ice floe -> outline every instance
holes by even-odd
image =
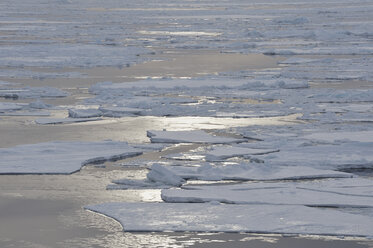
[[[20,110],[24,108],[24,107],[28,105],[24,103],[18,103],[4,102],[0,102],[0,112],[4,113],[5,112]]]
[[[1,159],[0,164],[0,174],[70,174],[79,170],[83,166],[90,163],[103,162],[110,160],[115,160],[142,154],[142,150],[134,148],[123,142],[106,141],[100,142],[51,142],[16,146],[9,148],[0,148],[0,155]]]
[[[187,131],[156,131],[150,130],[152,131],[147,131],[147,135],[150,139],[152,143],[206,143],[215,144],[234,143],[238,143],[246,141],[246,139],[233,138],[213,135],[201,130]]]
[[[332,209],[320,209],[301,206],[247,205],[203,204],[198,203],[192,204],[164,203],[105,203],[101,204],[88,206],[84,208],[109,216],[120,222],[124,231],[184,231],[207,232],[243,232],[266,233],[297,234],[307,234],[349,236],[365,236],[369,237],[373,235],[371,224],[373,221],[372,217],[362,216],[342,212]]]
[[[21,98],[36,98],[34,99],[41,98],[48,98],[65,97],[69,94],[68,93],[56,88],[50,87],[26,87],[24,88],[14,88],[0,89],[0,97],[8,98],[12,98],[16,99]]]
[[[89,118],[98,117],[102,116],[102,112],[100,110],[96,109],[69,109],[68,112],[69,117],[74,118]]]
[[[85,122],[96,121],[103,120],[100,118],[90,118],[86,117],[88,118],[39,118],[35,120],[35,123],[43,125],[54,124],[65,124],[72,123]]]
[[[332,181],[330,179],[328,184],[324,184],[323,181],[309,182],[272,182],[268,183],[264,182],[256,183],[230,185],[208,186],[189,186],[184,189],[166,189],[162,190],[162,199],[167,202],[181,203],[206,202],[216,201],[224,203],[243,204],[261,204],[284,205],[299,205],[325,207],[355,207],[360,208],[369,207],[373,207],[373,190],[367,191],[367,187],[372,185],[371,179],[369,185],[361,187],[359,181],[355,180],[352,184],[348,178],[345,187],[332,187],[335,180],[339,185],[344,183],[343,179],[336,179]],[[347,185],[354,187],[355,194],[349,193]],[[365,179],[360,179],[363,184]],[[359,189],[364,189],[359,193]]]
[[[231,146],[216,146],[208,148],[203,149],[199,149],[194,152],[183,153],[177,154],[170,154],[163,157],[174,159],[193,160],[201,160],[203,159],[207,161],[223,161],[229,158],[236,157],[248,157],[251,155],[261,155],[280,151],[279,150],[273,149],[249,148],[236,145]]]

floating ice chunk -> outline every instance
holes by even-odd
[[[0,81],[0,87],[2,86],[6,86],[14,84],[13,83],[2,81]]]
[[[96,109],[69,109],[68,111],[69,117],[74,118],[87,118],[98,117],[102,116],[102,112],[100,110]]]
[[[180,186],[186,181],[171,171],[167,169],[163,166],[159,164],[153,164],[150,169],[150,171],[147,175],[147,179],[154,182],[159,182],[168,185],[176,186]]]
[[[239,79],[231,80],[233,79],[193,79],[151,80],[145,80],[134,82],[116,83],[104,82],[94,85],[90,88],[90,92],[97,94],[104,91],[124,91],[140,89],[179,89],[187,89],[210,88],[221,88],[225,89],[243,87],[246,89],[260,89],[293,88],[305,88],[309,87],[308,83],[302,80],[282,79],[279,80],[275,79],[262,78],[264,79],[243,80]]]
[[[26,107],[27,105],[28,104],[18,103],[1,102],[0,103],[0,113],[3,112],[1,113],[12,111],[20,110]]]
[[[297,166],[301,165],[306,166],[311,166],[316,168],[333,169],[339,168],[339,169],[360,167],[367,168],[372,166],[373,162],[372,146],[370,143],[354,142],[347,142],[349,143],[333,144],[307,145],[306,142],[304,146],[292,147],[285,147],[278,152],[266,155],[258,155],[256,157],[272,164],[278,165]]]
[[[279,64],[292,64],[290,65],[296,64],[294,65],[301,64],[305,64],[315,62],[319,60],[317,59],[304,58],[296,57],[291,57],[287,59],[279,62]]]
[[[35,123],[43,125],[52,124],[64,124],[81,122],[85,122],[103,120],[100,118],[39,118],[35,120]]]
[[[12,88],[4,90],[0,90],[0,97],[11,98],[35,98],[46,97],[46,98],[50,97],[54,98],[59,97],[65,97],[69,94],[68,93],[56,88],[50,87],[27,87],[23,88]]]
[[[44,103],[42,100],[38,99],[34,102],[29,103],[29,107],[31,108],[38,109],[43,109],[50,108],[52,105]]]
[[[221,33],[215,32],[211,32],[193,31],[149,31],[141,30],[143,31],[138,31],[139,34],[148,35],[158,35],[177,36],[217,36],[221,35]]]
[[[42,116],[44,117],[52,115],[48,112],[40,111],[19,111],[11,112],[1,113],[1,111],[0,110],[0,115],[3,116]]]
[[[125,107],[115,106],[111,106],[109,107],[100,107],[99,109],[103,114],[104,116],[111,117],[119,117],[129,115],[140,115],[143,110],[144,112],[144,109],[135,108]]]
[[[74,172],[79,171],[82,166],[90,163],[103,162],[109,160],[114,160],[139,155],[142,153],[140,149],[133,148],[124,142],[103,141],[105,142],[51,142],[17,146],[10,148],[4,148],[0,149],[0,174],[70,174]]]
[[[216,144],[233,143],[237,143],[246,141],[246,139],[231,138],[227,137],[217,136],[212,135],[200,130],[196,130],[192,131],[147,131],[147,135],[151,140],[152,143],[207,143]]]
[[[215,146],[210,148],[202,149],[198,149],[194,152],[183,153],[173,154],[166,155],[165,157],[173,159],[186,160],[199,160],[204,159],[207,161],[221,161],[229,158],[236,157],[240,157],[244,156],[247,157],[251,155],[261,155],[280,151],[275,149],[266,149],[252,148],[236,146]]]
[[[302,182],[296,182],[266,183],[262,182],[260,183],[255,183],[231,185],[207,186],[191,186],[184,189],[167,189],[162,191],[162,199],[167,202],[181,203],[190,202],[203,202],[218,201],[224,203],[247,204],[262,204],[285,205],[296,205],[338,207],[373,207],[373,195],[370,191],[370,195],[358,194],[353,194],[343,193],[341,189],[332,191],[333,188],[321,187],[317,184],[327,186],[320,182],[305,184]],[[337,181],[341,180],[343,184],[343,179],[338,179]]]
[[[248,164],[244,163],[242,164],[234,164],[222,166],[214,166],[210,164],[204,164],[198,167],[178,166],[167,166],[167,169],[185,179],[210,180],[241,180],[239,181],[248,180],[259,180],[263,181],[276,180],[291,180],[308,179],[331,178],[341,178],[352,177],[352,174],[329,170],[316,169],[308,167],[300,166],[288,167],[290,166],[272,166],[260,163],[252,163]]]
[[[106,203],[97,205],[85,206],[86,209],[106,215],[115,219],[121,223],[124,231],[183,231],[206,232],[242,232],[265,233],[300,234],[372,236],[373,232],[372,225],[373,221],[372,217],[346,213],[331,209],[320,209],[301,206],[244,205],[202,204],[146,203]]]
[[[111,190],[115,190],[134,189],[166,189],[172,187],[172,185],[159,182],[151,181],[146,179],[142,180],[124,179],[121,179],[117,180],[113,180],[113,183],[116,183],[114,184],[109,184],[106,189]]]
[[[307,18],[303,17],[298,17],[296,18],[280,18],[274,19],[274,22],[281,24],[288,24],[295,25],[308,23],[310,21]]]
[[[303,138],[313,140],[322,141],[330,143],[341,142],[346,142],[350,141],[357,142],[366,142],[373,143],[373,131],[358,131],[354,132],[338,132],[318,133],[314,133],[301,137]]]

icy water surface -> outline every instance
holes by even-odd
[[[372,2],[363,0],[353,0],[312,2],[279,0],[257,1],[129,1],[37,0],[30,2],[5,0],[0,3],[0,215],[0,247],[309,247],[372,247],[372,201],[373,91]]]

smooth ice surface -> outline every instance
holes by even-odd
[[[318,209],[302,206],[246,205],[205,204],[145,203],[105,203],[84,207],[88,209],[106,215],[115,219],[121,223],[124,231],[185,231],[208,232],[243,232],[266,233],[301,234],[342,235],[371,236],[373,235],[372,225],[373,221],[373,217],[361,216],[342,212],[332,209]]]
[[[237,143],[246,141],[246,139],[241,139],[225,137],[211,135],[201,130],[189,131],[155,131],[147,131],[147,135],[150,139],[152,143],[207,143],[216,144],[233,143]]]
[[[0,174],[70,174],[74,172],[79,171],[82,166],[90,163],[101,162],[134,156],[142,153],[141,149],[136,149],[123,142],[104,141],[102,142],[59,142],[51,142],[17,146],[10,148],[4,148],[0,149]]]
[[[210,180],[288,180],[310,179],[325,178],[339,178],[350,177],[353,175],[347,173],[329,170],[315,169],[310,167],[298,166],[294,167],[282,166],[271,166],[260,163],[252,163],[248,164],[242,163],[244,164],[220,165],[215,165],[207,164],[199,166],[163,166],[164,168],[181,177],[187,179]]]
[[[344,193],[344,189],[337,186],[333,186],[333,180],[328,184],[323,184],[323,182],[310,183],[296,182],[281,182],[277,183],[271,182],[265,183],[265,182],[245,184],[212,186],[189,186],[184,189],[168,189],[162,190],[162,199],[167,202],[181,203],[206,202],[216,201],[225,203],[246,204],[262,204],[285,205],[302,205],[311,206],[334,207],[373,207],[373,195],[371,190],[367,192],[366,186],[360,186],[359,181],[355,181],[355,194],[348,193],[348,189]],[[343,179],[338,179],[339,183],[343,183]],[[359,188],[363,192],[358,192]]]

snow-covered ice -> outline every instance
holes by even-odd
[[[106,215],[115,219],[121,223],[124,231],[185,231],[208,232],[242,232],[265,233],[296,234],[310,234],[347,236],[352,235],[369,237],[373,235],[372,223],[373,221],[372,217],[365,216],[361,216],[354,214],[345,213],[332,209],[320,209],[301,206],[248,205],[205,204],[151,203],[105,203],[96,205],[86,206],[86,209]]]
[[[51,142],[16,146],[9,148],[0,148],[0,174],[70,174],[74,172],[79,171],[81,167],[89,163],[102,162],[140,155],[143,150],[134,148],[123,142],[106,141],[100,142],[57,142]]]

